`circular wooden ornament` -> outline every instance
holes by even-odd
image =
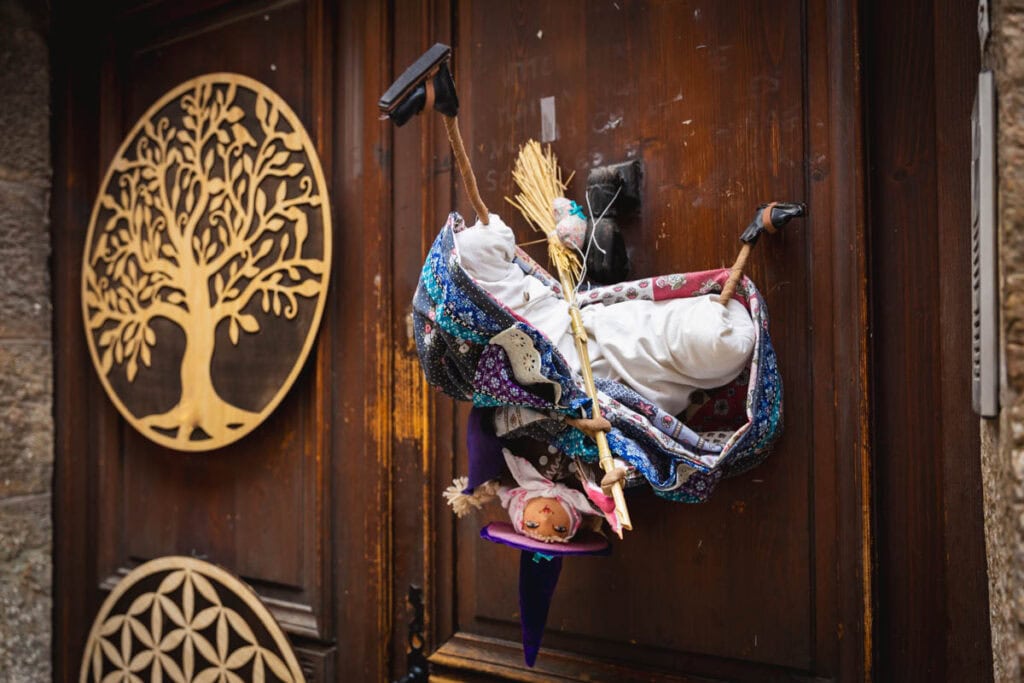
[[[145,113],[126,136],[107,171],[94,204],[83,256],[82,291],[83,320],[91,356],[104,388],[126,421],[148,438],[164,446],[185,451],[207,451],[231,443],[253,430],[276,408],[297,377],[313,345],[323,311],[331,264],[331,223],[327,187],[314,146],[294,111],[273,91],[257,81],[237,74],[217,73],[196,77],[170,90]]]
[[[99,610],[88,637],[80,669],[79,683],[100,683],[104,681],[167,681],[178,683],[226,681],[255,681],[300,683],[306,680],[285,634],[255,592],[232,574],[210,563],[179,555],[157,558],[134,569],[116,585]]]

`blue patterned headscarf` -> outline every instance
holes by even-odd
[[[594,462],[598,454],[591,440],[562,421],[563,417],[589,414],[590,401],[581,382],[549,339],[482,289],[462,268],[453,235],[464,227],[463,218],[453,212],[428,253],[414,298],[414,330],[420,362],[429,383],[456,399],[470,401],[477,407],[495,408],[496,432],[503,437],[529,436],[546,442],[571,456]],[[618,381],[596,379],[602,414],[614,426],[607,436],[613,454],[627,462],[662,497],[676,501],[703,502],[722,477],[744,471],[762,461],[781,431],[782,393],[775,353],[768,334],[768,310],[751,280],[743,278],[734,298],[749,310],[758,337],[749,367],[731,384],[704,393],[704,399],[688,409],[685,424]],[[661,300],[719,292],[729,273],[723,269],[694,273],[665,275],[587,290],[580,295],[580,306],[596,303],[608,305],[636,299]],[[500,335],[532,346],[543,381],[520,384],[504,346],[494,340]],[[561,295],[557,281],[521,250],[515,263]]]

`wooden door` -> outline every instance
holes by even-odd
[[[575,178],[569,196],[579,199],[591,167],[638,159],[644,168],[639,217],[624,234],[634,277],[726,266],[737,253],[737,236],[763,200],[806,201],[810,218],[759,244],[750,272],[767,299],[786,392],[785,433],[767,464],[725,484],[704,505],[671,504],[642,493],[629,498],[635,528],[607,559],[568,559],[553,605],[546,639],[535,669],[525,669],[518,641],[517,553],[478,539],[480,519],[456,522],[437,495],[455,474],[465,474],[464,410],[421,388],[413,349],[396,347],[394,385],[413,400],[395,403],[398,424],[423,426],[395,436],[395,593],[412,581],[427,583],[431,663],[442,676],[527,680],[681,680],[696,676],[730,680],[857,679],[870,669],[866,451],[865,337],[858,97],[855,77],[856,23],[850,3],[763,2],[711,3],[460,2],[453,13],[446,3],[396,8],[396,71],[451,27],[463,133],[485,202],[515,228],[520,242],[536,238],[502,198],[514,194],[510,170],[519,144],[555,129],[552,147]],[[428,117],[394,133],[394,335],[401,336],[420,263],[448,208],[453,181],[439,121]],[[459,186],[455,203],[464,214],[472,210]],[[554,119],[541,123],[543,98]]]
[[[290,635],[310,680],[385,681],[405,674],[409,584],[424,586],[426,649],[436,680],[864,680],[879,655],[886,671],[913,671],[920,653],[947,654],[977,633],[984,610],[963,621],[963,594],[935,581],[899,592],[913,577],[892,533],[883,544],[884,568],[871,572],[868,314],[864,148],[887,150],[908,134],[875,110],[870,146],[861,128],[859,3],[790,0],[569,2],[454,0],[362,2],[291,0],[78,3],[54,2],[54,274],[57,446],[55,497],[55,678],[74,679],[89,624],[111,584],[138,562],[173,553],[199,555],[240,575],[260,593]],[[749,271],[767,300],[786,396],[785,432],[770,459],[756,470],[723,483],[706,505],[671,504],[640,493],[629,498],[635,526],[609,558],[567,561],[536,669],[524,668],[518,641],[515,553],[479,540],[477,520],[454,521],[439,493],[465,467],[465,409],[425,386],[410,334],[411,300],[423,257],[450,209],[470,213],[437,115],[421,116],[397,131],[377,118],[376,99],[407,64],[436,41],[453,44],[463,132],[485,201],[526,240],[534,237],[505,203],[516,146],[543,131],[539,102],[546,97],[553,150],[576,176],[570,194],[578,199],[590,167],[634,159],[643,165],[640,210],[624,233],[634,277],[728,265],[756,205],[765,200],[804,200],[810,216],[757,245]],[[210,454],[182,454],[153,445],[121,421],[91,368],[78,301],[85,230],[103,171],[136,118],[166,90],[195,75],[233,71],[267,83],[297,111],[319,154],[330,191],[335,237],[330,290],[319,339],[295,386],[267,422],[242,441]],[[890,632],[903,639],[921,619],[914,606],[937,595],[949,604],[926,615],[952,623],[946,645],[914,641],[916,649],[879,648],[872,641],[874,609],[900,616]],[[907,342],[914,332],[881,315],[873,350],[892,360],[879,335],[887,331]],[[910,501],[882,490],[880,519],[913,514]],[[936,512],[913,527],[909,539],[933,540],[944,531]],[[901,106],[897,81],[883,81],[877,101]],[[972,566],[947,554],[946,576],[963,577]],[[946,532],[979,542],[968,523]],[[915,490],[934,507],[939,501],[924,486]],[[881,605],[871,586],[876,574],[883,586]],[[909,30],[942,22],[908,21]]]
[[[796,3],[335,3],[316,1],[234,3],[213,0],[190,3],[112,3],[85,11],[74,3],[56,5],[55,43],[86,31],[95,40],[79,53],[56,52],[57,149],[55,206],[58,431],[56,575],[57,677],[72,678],[89,621],[109,587],[133,564],[162,554],[193,554],[224,565],[256,587],[291,635],[311,679],[383,680],[403,672],[406,585],[426,584],[429,649],[435,669],[453,676],[640,678],[694,675],[757,680],[772,676],[831,677],[867,669],[867,527],[865,523],[863,350],[863,331],[857,129],[852,7]],[[453,202],[464,206],[436,118],[424,117],[397,133],[377,120],[373,102],[399,70],[436,39],[454,43],[465,134],[488,203],[501,207],[515,145],[539,133],[538,99],[555,98],[558,154],[582,177],[593,164],[638,158],[645,167],[641,217],[627,237],[635,275],[712,267],[732,260],[738,234],[759,201],[777,198],[807,201],[812,218],[758,249],[751,271],[767,297],[789,399],[786,435],[768,465],[726,484],[707,506],[673,506],[639,495],[632,502],[637,528],[608,560],[573,562],[562,577],[544,653],[534,673],[521,670],[515,622],[514,558],[478,541],[472,524],[455,525],[438,494],[463,464],[464,410],[436,397],[423,383],[407,331],[409,302],[425,249]],[[311,134],[329,182],[336,233],[331,293],[318,343],[297,384],[272,417],[249,437],[216,453],[192,456],[157,447],[124,425],[100,388],[86,354],[77,297],[87,216],[103,171],[130,125],[161,94],[190,77],[212,71],[233,71],[263,81],[289,102]]]

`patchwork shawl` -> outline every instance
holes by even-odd
[[[591,402],[581,381],[548,338],[481,288],[463,269],[453,235],[466,226],[458,213],[451,214],[427,255],[414,298],[414,334],[420,361],[428,382],[451,397],[472,402],[477,407],[495,408],[495,430],[503,439],[527,436],[544,441],[570,456],[596,462],[597,448],[590,439],[564,422],[564,417],[588,415]],[[768,330],[768,311],[760,294],[750,279],[743,277],[734,297],[748,309],[756,328],[755,348],[748,368],[727,386],[696,392],[682,422],[622,383],[596,378],[602,415],[613,424],[607,436],[611,451],[634,468],[629,485],[645,480],[662,498],[684,502],[704,502],[722,477],[740,473],[762,462],[782,428],[782,387]],[[727,268],[700,272],[656,276],[579,292],[579,305],[611,305],[641,298],[654,301],[719,292],[729,275]],[[559,283],[523,251],[517,250],[516,264],[561,295]]]

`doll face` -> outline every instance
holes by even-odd
[[[562,242],[578,250],[583,250],[587,227],[587,223],[583,220],[570,215],[560,221],[556,227],[556,233]]]
[[[556,498],[539,497],[528,500],[523,513],[523,527],[526,534],[539,540],[563,540],[568,536],[571,526],[570,516],[561,503]]]

